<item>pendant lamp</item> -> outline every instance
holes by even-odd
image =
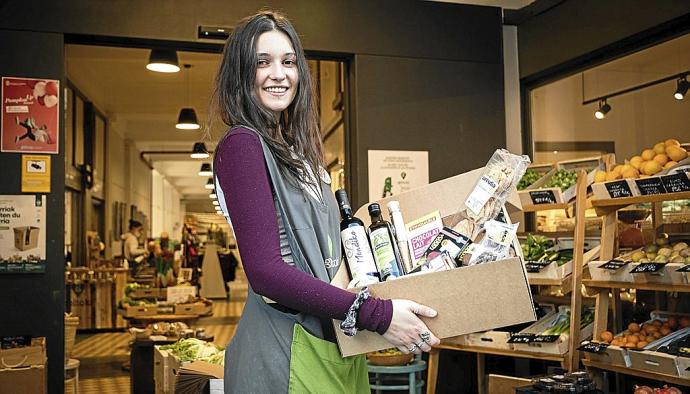
[[[210,190],[214,189],[214,183],[212,178],[209,178],[205,186],[205,188]]]
[[[165,73],[172,73],[179,72],[180,68],[178,64],[178,59],[176,51],[172,50],[152,49],[150,53],[148,62],[146,68],[151,71]]]
[[[203,142],[196,142],[193,147],[193,151],[190,156],[191,158],[200,159],[204,159],[209,157],[209,154]]]
[[[200,170],[198,173],[199,176],[212,176],[213,174],[212,170],[211,165],[210,163],[203,163],[201,166]]]
[[[195,110],[191,107],[181,108],[178,118],[175,128],[183,130],[196,130],[201,127],[198,120]],[[187,70],[186,79],[186,100],[188,104],[190,100],[189,85],[189,77],[191,65],[186,63],[184,66]]]

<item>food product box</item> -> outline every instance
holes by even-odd
[[[211,314],[212,310],[212,304],[203,302],[199,302],[180,304],[174,304],[174,314],[181,315],[207,315]]]
[[[171,393],[168,382],[169,376],[169,353],[165,350],[160,349],[158,345],[154,347],[154,372],[155,394],[166,394]]]
[[[28,367],[0,369],[0,391],[4,392],[21,393],[26,393],[39,394],[46,393],[46,374],[45,365],[33,365]],[[11,388],[11,390],[4,391],[4,389]]]
[[[156,315],[158,312],[158,304],[151,304],[135,306],[125,304],[117,310],[123,317],[127,317],[129,318],[133,317],[146,316]]]
[[[433,333],[441,339],[532,321],[536,319],[532,298],[524,267],[519,258],[511,258],[445,271],[403,276],[398,279],[369,285],[370,292],[375,297],[393,299],[399,298],[412,300],[436,309],[439,314],[433,318],[422,318]],[[445,219],[465,209],[464,202],[481,175],[482,168],[433,183],[426,186],[377,201],[384,208],[389,200],[399,201],[403,216],[409,221],[422,216],[433,210],[439,210],[441,217]],[[334,321],[338,344],[343,357],[385,349],[392,346],[381,335],[363,330],[353,337],[346,337],[339,328],[340,321]],[[346,268],[343,263],[332,283],[345,289],[348,282]],[[519,199],[514,191],[505,205],[508,211],[519,209]],[[368,203],[357,211],[356,215],[368,226],[370,220],[366,210]]]
[[[17,368],[28,367],[34,365],[43,365],[47,362],[45,343],[45,337],[31,338],[31,345],[27,346],[7,349],[0,349],[0,368]]]
[[[565,333],[559,336],[555,342],[550,342],[513,343],[515,350],[530,352],[562,355],[568,352],[568,340],[569,334]],[[520,332],[524,334],[540,334],[550,327],[558,317],[558,313],[555,313],[547,315],[529,327]],[[580,341],[591,337],[593,330],[593,322],[580,329],[580,336]],[[559,313],[568,310],[569,306],[560,306]]]

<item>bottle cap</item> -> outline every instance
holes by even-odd
[[[400,211],[400,206],[398,201],[394,200],[393,201],[389,201],[387,205],[388,208],[390,212],[396,211]]]
[[[343,189],[338,189],[335,193],[336,199],[340,208],[351,208],[350,205],[348,197],[346,191]]]
[[[379,216],[381,213],[381,208],[379,204],[377,203],[373,203],[368,206],[368,208],[369,214],[372,216]]]

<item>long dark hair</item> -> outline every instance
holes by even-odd
[[[225,44],[223,56],[217,76],[213,98],[213,107],[225,124],[232,127],[238,125],[250,127],[260,133],[280,165],[282,174],[295,186],[301,181],[319,190],[319,170],[323,163],[323,147],[318,127],[318,116],[315,96],[306,58],[299,38],[293,26],[285,16],[273,11],[263,11],[244,19],[236,26]],[[279,31],[287,35],[295,52],[299,79],[295,98],[277,120],[272,112],[262,105],[255,89],[256,70],[257,66],[256,44],[260,35],[270,31]],[[290,147],[294,148],[294,152],[303,157],[315,177],[316,184],[310,178],[302,175],[308,172],[304,162],[293,157]]]

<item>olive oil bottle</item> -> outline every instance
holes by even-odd
[[[396,244],[392,229],[391,224],[383,219],[379,203],[373,203],[368,206],[368,210],[371,218],[371,224],[369,227],[368,232],[374,257],[379,274],[382,281],[402,276],[404,273],[401,262],[400,254]]]

